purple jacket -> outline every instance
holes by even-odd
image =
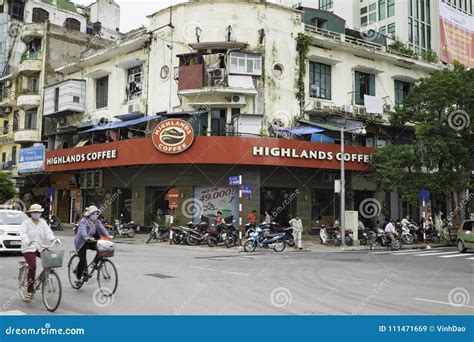
[[[95,223],[90,223],[90,219],[84,218],[79,222],[79,228],[74,240],[76,251],[79,251],[83,247],[86,242],[88,238],[93,237],[97,239],[103,236],[110,237],[108,232],[103,225],[100,220],[96,220]]]

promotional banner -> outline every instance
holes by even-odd
[[[37,147],[25,148],[21,148],[20,151],[18,170],[19,173],[27,173],[40,172],[44,170],[45,148],[44,146],[35,146]]]
[[[224,217],[232,215],[236,218],[238,217],[238,188],[203,187],[195,187],[195,198],[202,204],[202,208],[201,212],[196,212],[195,221],[199,221],[201,215],[212,217],[216,216],[218,211],[221,211]]]
[[[440,1],[440,59],[447,63],[451,63],[456,60],[468,67],[474,67],[474,17],[468,15]]]

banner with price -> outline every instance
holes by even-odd
[[[223,187],[195,187],[195,197],[202,205],[202,209],[200,213],[196,212],[195,221],[199,221],[201,215],[209,217],[216,216],[218,211],[222,212],[224,218],[233,214],[234,218],[238,217],[238,192],[237,188]]]

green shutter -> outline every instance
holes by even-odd
[[[359,105],[363,102],[361,100],[360,87],[360,74],[357,70],[355,73],[355,104]]]
[[[376,96],[375,85],[375,75],[371,74],[370,73],[369,80],[369,93],[368,95],[372,96]]]

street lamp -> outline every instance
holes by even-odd
[[[361,129],[360,127],[349,129],[345,129],[341,125],[341,174],[340,185],[341,189],[340,194],[340,226],[341,246],[345,246],[345,138],[344,133],[354,132],[359,130],[361,135],[366,135],[367,131],[365,127]]]

